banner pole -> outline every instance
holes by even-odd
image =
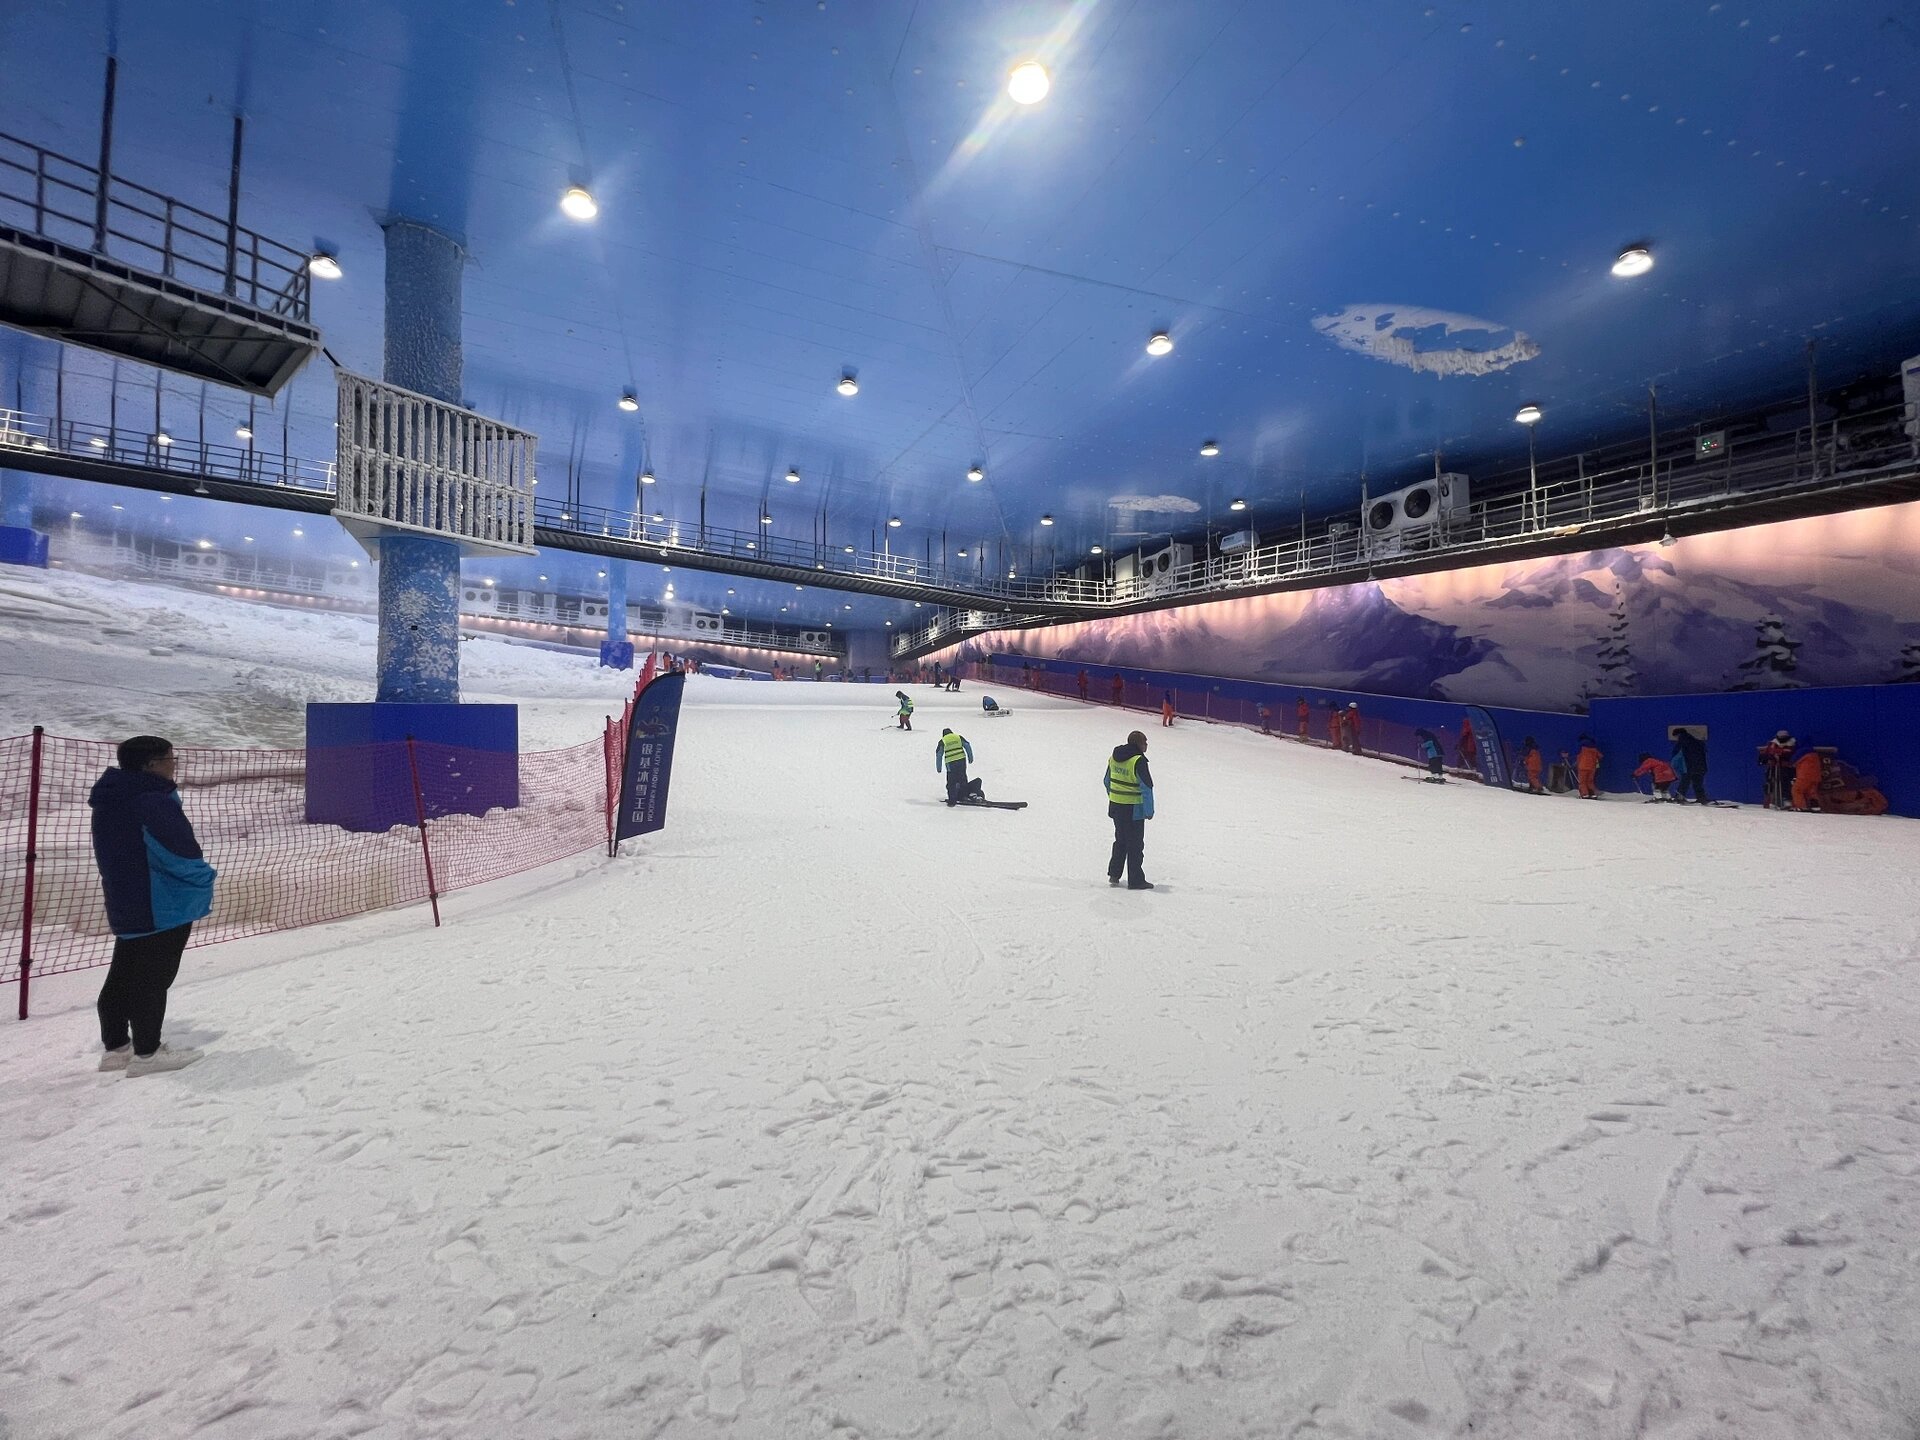
[[[23,885],[18,1007],[18,1019],[25,1021],[29,1016],[29,994],[37,853],[37,827],[41,787],[44,727],[35,725],[32,732],[30,779],[24,880]]]
[[[607,716],[603,732],[603,780],[605,787],[604,809],[607,837],[607,852],[609,859],[615,856],[614,824],[618,801],[618,791],[613,719]]]
[[[414,737],[408,736],[406,743],[413,792],[416,804],[417,817],[434,926],[438,928],[441,922],[437,901],[437,891],[431,856],[422,791],[419,778]]]

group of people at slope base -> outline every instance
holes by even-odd
[[[211,913],[216,871],[208,864],[181,804],[175,780],[176,755],[168,739],[138,734],[117,746],[116,765],[99,776],[90,793],[92,844],[115,948],[96,1005],[104,1050],[97,1069],[133,1078],[179,1069],[200,1058],[198,1050],[169,1048],[161,1038],[169,989],[175,978],[194,923]]]

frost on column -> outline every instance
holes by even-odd
[[[1609,615],[1609,626],[1598,647],[1597,656],[1599,675],[1582,688],[1583,699],[1631,695],[1637,689],[1638,677],[1632,661],[1630,625],[1624,590],[1619,589]]]
[[[1773,690],[1803,688],[1806,683],[1796,677],[1797,663],[1796,652],[1802,643],[1787,638],[1784,618],[1771,614],[1762,617],[1756,624],[1756,653],[1739,664],[1735,671],[1737,678],[1730,688],[1735,691]]]

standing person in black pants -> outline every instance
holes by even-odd
[[[1678,726],[1671,729],[1674,751],[1674,769],[1679,772],[1678,797],[1684,799],[1690,789],[1696,803],[1704,806],[1710,803],[1706,790],[1706,779],[1708,768],[1707,746],[1704,740],[1692,727]]]
[[[181,805],[174,780],[176,754],[168,739],[137,735],[119,744],[117,768],[106,770],[90,792],[93,844],[110,926],[116,938],[111,964],[97,1002],[104,1051],[100,1071],[124,1070],[129,1077],[179,1069],[199,1058],[197,1050],[174,1050],[160,1042],[168,989],[174,980],[194,922],[210,913],[215,872],[206,861]]]
[[[1109,815],[1114,827],[1114,841],[1108,869],[1109,885],[1120,886],[1123,869],[1130,890],[1149,890],[1155,887],[1143,877],[1144,826],[1154,813],[1153,783],[1145,754],[1147,739],[1142,732],[1134,731],[1111,753],[1103,779],[1109,802]]]

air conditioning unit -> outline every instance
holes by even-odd
[[[719,614],[695,611],[692,615],[692,627],[697,632],[718,633],[724,629],[724,620]]]
[[[1120,583],[1131,581],[1140,573],[1140,556],[1136,553],[1115,556],[1113,563],[1113,580]]]
[[[831,640],[831,632],[810,630],[804,630],[799,633],[802,644],[819,645],[828,645]]]
[[[1366,549],[1371,554],[1398,554],[1409,532],[1427,532],[1440,523],[1466,517],[1470,484],[1467,476],[1449,472],[1369,500],[1362,518]]]
[[[1154,594],[1172,589],[1178,572],[1194,562],[1193,547],[1189,544],[1174,543],[1153,554],[1142,554],[1139,559],[1140,588],[1143,593]]]
[[[1222,537],[1218,544],[1218,549],[1221,554],[1234,554],[1252,550],[1258,548],[1259,540],[1257,533],[1249,529],[1228,534]]]

